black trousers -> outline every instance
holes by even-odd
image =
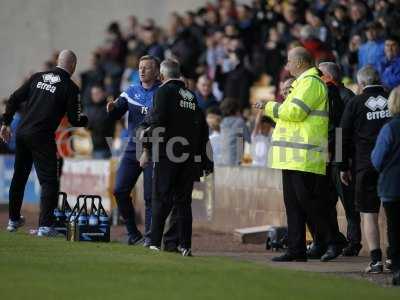
[[[330,172],[331,180],[335,188],[332,190],[333,200],[333,205],[336,207],[337,200],[339,195],[340,199],[344,208],[347,222],[347,239],[350,245],[356,246],[361,244],[361,222],[360,213],[356,211],[355,202],[355,190],[354,185],[355,175],[349,186],[344,185],[341,181],[340,176],[340,171],[337,166],[333,165]],[[332,220],[336,220],[337,224],[337,213],[335,208],[331,215]]]
[[[339,169],[332,165],[330,163],[327,167],[327,177],[328,187],[327,194],[324,198],[329,217],[326,222],[329,226],[329,229],[332,235],[332,239],[333,245],[344,246],[348,244],[346,237],[340,232],[338,223],[336,206],[338,201],[339,195],[337,188],[338,186],[337,179],[341,180],[338,175]],[[324,237],[314,236],[314,243],[322,248],[329,246],[324,243]]]
[[[395,202],[385,202],[383,205],[386,214],[387,220],[387,231],[389,244],[388,253],[392,260],[392,266],[393,272],[400,271],[400,200]]]
[[[195,178],[193,173],[195,173],[193,163],[189,162],[181,163],[173,163],[165,158],[160,158],[160,161],[154,164],[153,177],[153,181],[152,206],[153,212],[151,228],[151,245],[160,247],[163,236],[166,219],[173,208],[176,212],[173,222],[176,222],[178,228],[179,242],[180,246],[184,248],[191,248],[192,228],[192,210],[191,208],[193,185]]]
[[[164,232],[162,240],[165,248],[170,249],[176,249],[180,244],[180,239],[178,225],[178,220],[177,207],[173,206],[172,210],[168,218],[166,223],[166,227],[164,230]]]
[[[284,201],[286,210],[288,227],[288,252],[293,255],[298,256],[306,256],[306,223],[312,224],[310,230],[317,236],[327,245],[332,244],[334,239],[331,232],[329,222],[325,221],[329,219],[329,213],[327,204],[328,190],[328,183],[327,176],[304,172],[288,170],[282,170],[283,180],[283,187]]]
[[[25,186],[33,165],[34,165],[41,187],[41,198],[40,207],[39,226],[51,226],[53,223],[53,210],[57,207],[59,186],[57,151],[55,140],[53,135],[35,134],[37,135],[16,135],[16,147],[14,171],[9,193],[9,213],[10,219],[14,221],[20,219],[20,212],[23,200]]]

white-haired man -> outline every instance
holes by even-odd
[[[389,119],[390,115],[388,108],[388,95],[381,84],[378,72],[371,66],[369,65],[360,69],[357,74],[357,80],[360,87],[362,89],[362,93],[351,100],[346,107],[342,118],[341,125],[343,129],[343,163],[341,167],[341,180],[345,185],[349,185],[352,179],[350,161],[353,149],[355,146],[355,158],[353,162],[355,165],[355,195],[356,209],[361,213],[364,223],[364,232],[370,252],[371,262],[366,271],[370,273],[379,273],[383,271],[382,257],[382,253],[380,245],[380,235],[378,221],[378,216],[380,208],[380,200],[377,193],[378,174],[372,165],[370,157],[380,130]]]
[[[213,165],[206,155],[206,148],[208,141],[208,128],[203,113],[199,107],[194,94],[185,87],[185,83],[179,79],[181,76],[179,63],[173,60],[166,60],[161,63],[160,73],[163,83],[155,95],[153,110],[149,118],[149,127],[146,134],[152,143],[152,150],[150,144],[145,145],[145,149],[140,161],[142,167],[148,163],[150,148],[152,152],[152,158],[154,162],[152,206],[153,210],[151,229],[151,250],[160,250],[166,219],[173,207],[176,209],[179,232],[179,242],[181,250],[183,256],[191,256],[192,219],[191,202],[191,196],[194,183],[204,172],[208,173],[213,171]]]

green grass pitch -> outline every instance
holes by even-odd
[[[42,239],[28,236],[22,233],[14,234],[0,232],[0,300],[22,299],[26,300],[35,299],[69,300],[88,299],[186,299],[190,300],[219,299],[238,299],[242,300],[265,299],[281,300],[286,299],[328,300],[361,299],[400,299],[400,289],[380,287],[365,281],[337,277],[330,275],[278,269],[252,263],[234,261],[228,258],[208,257],[185,258],[178,255],[166,253],[154,253],[140,247],[130,247],[117,243],[102,244],[67,242],[62,239]]]

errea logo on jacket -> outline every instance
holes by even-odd
[[[375,111],[379,108],[381,110],[383,110],[387,105],[387,99],[382,96],[377,96],[379,97],[370,97],[365,103],[365,104],[370,110]]]
[[[179,91],[179,93],[182,97],[184,99],[180,100],[180,106],[183,108],[190,109],[194,111],[196,108],[195,102],[193,101],[194,99],[194,95],[189,91],[181,88]]]
[[[54,75],[53,73],[50,73],[42,75],[43,79],[43,81],[50,84],[54,84],[60,82],[61,80],[59,75]]]
[[[371,95],[365,103],[365,106],[371,110],[371,112],[368,112],[366,116],[368,120],[374,120],[379,119],[390,118],[390,113],[388,109],[386,111],[385,108],[387,107],[388,101],[384,96],[373,97]]]
[[[179,91],[179,93],[185,101],[193,101],[194,97],[192,93],[189,91],[181,88]]]
[[[56,89],[56,87],[52,85],[62,81],[59,75],[56,75],[52,73],[48,73],[42,75],[43,82],[38,82],[36,87],[43,90],[48,91],[51,93],[55,93]]]

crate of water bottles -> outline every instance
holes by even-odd
[[[68,241],[79,241],[102,242],[110,242],[110,225],[109,218],[102,204],[102,198],[97,195],[80,195],[77,199],[76,203],[72,210],[66,216],[66,237]]]

